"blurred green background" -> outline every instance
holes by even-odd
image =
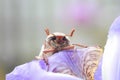
[[[71,39],[71,43],[78,43],[87,45],[91,46],[98,45],[104,47],[107,37],[107,33],[110,26],[112,22],[116,17],[120,15],[120,0],[0,0],[0,80],[5,80],[4,75],[10,72],[18,65],[23,64],[32,60],[35,59],[35,56],[38,55],[42,45],[43,44],[46,37],[44,30],[46,27],[50,29],[51,33],[54,32],[58,32],[56,31],[62,32],[68,34],[72,28],[73,28],[77,29],[74,35]]]

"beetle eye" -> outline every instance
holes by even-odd
[[[56,40],[56,36],[54,36],[50,38],[52,39],[50,40]]]
[[[66,37],[64,35],[63,40],[66,40]]]

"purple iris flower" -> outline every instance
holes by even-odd
[[[12,72],[6,75],[6,80],[120,80],[120,60],[119,56],[120,56],[119,52],[120,48],[120,17],[118,17],[113,23],[109,30],[108,39],[105,46],[104,54],[102,55],[102,49],[96,46],[85,48],[76,49],[70,50],[66,50],[58,52],[49,57],[48,60],[49,65],[46,64],[44,60],[34,60],[32,61],[16,67]],[[102,58],[100,57],[102,56]]]
[[[95,77],[94,76],[98,79],[96,80],[101,80],[98,78],[102,75],[98,75],[96,74],[99,73],[99,70],[98,70],[96,71],[97,68],[97,66],[101,57],[102,53],[102,49],[98,47],[87,47],[89,48],[84,48],[72,50],[66,50],[58,52],[48,58],[49,66],[46,64],[44,60],[34,60],[30,62],[24,64],[16,67],[12,72],[6,75],[6,80],[86,80],[84,79],[89,80],[91,77],[91,80]],[[95,74],[97,75],[93,75]]]

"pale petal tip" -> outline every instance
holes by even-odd
[[[116,18],[113,22],[110,28],[109,33],[111,34],[112,32],[112,34],[120,32],[120,16]]]

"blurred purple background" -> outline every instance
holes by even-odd
[[[14,68],[16,66],[32,60],[34,59],[34,56],[38,55],[42,44],[44,41],[46,37],[44,30],[46,27],[50,29],[51,33],[57,31],[62,32],[68,34],[72,28],[73,28],[77,29],[74,35],[71,39],[72,44],[73,43],[79,43],[91,46],[96,45],[98,45],[104,47],[107,38],[107,34],[109,27],[114,19],[118,16],[120,15],[120,4],[119,6],[120,1],[118,0],[85,0],[87,1],[81,0],[0,0],[0,80],[4,80],[4,75],[7,73],[11,72]]]

